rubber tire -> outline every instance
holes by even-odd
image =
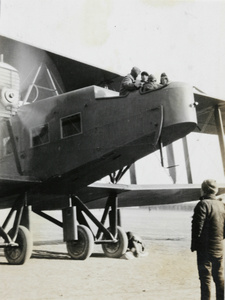
[[[66,246],[67,244],[67,249],[68,253],[71,257],[72,258],[76,260],[84,260],[86,259],[92,254],[94,246],[94,240],[93,235],[90,229],[86,226],[82,225],[78,225],[78,240],[71,241],[67,241]]]
[[[126,232],[119,226],[117,226],[117,232],[118,232],[117,236],[118,242],[116,243],[106,243],[102,244],[102,247],[103,251],[107,257],[114,258],[120,258],[127,250],[128,244],[128,240]],[[110,231],[110,228],[107,229]],[[104,235],[103,238],[105,238]]]
[[[20,245],[17,247],[7,246],[9,247],[4,248],[4,253],[7,260],[11,265],[19,265],[23,264],[30,258],[32,253],[33,243],[32,237],[30,232],[27,228],[23,226],[19,226],[18,234],[16,240],[14,241]],[[9,236],[12,237],[13,229],[11,229],[8,233]]]

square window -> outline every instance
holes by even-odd
[[[81,129],[81,117],[80,113],[78,114],[77,114],[63,118],[62,120],[61,118],[62,134],[62,138],[63,138],[75,135],[80,134],[82,130]]]
[[[31,131],[32,147],[34,147],[45,144],[49,142],[49,128],[48,124],[45,124],[32,129]]]
[[[3,137],[3,142],[4,156],[8,155],[12,153],[12,145],[10,137],[5,137],[4,139]]]

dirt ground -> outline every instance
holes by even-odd
[[[68,256],[65,244],[60,240],[61,231],[52,226],[47,227],[46,223],[34,218],[33,234],[34,238],[34,245],[32,257],[27,263],[21,266],[9,266],[3,254],[3,250],[0,251],[0,279],[1,299],[11,300],[80,299],[98,300],[107,299],[123,299],[178,300],[196,300],[200,299],[199,286],[196,265],[196,255],[189,250],[190,235],[190,212],[184,212],[134,211],[130,210],[124,213],[125,220],[124,225],[125,229],[128,227],[140,234],[141,230],[149,254],[145,257],[130,259],[113,259],[105,257],[100,245],[96,245],[92,256],[84,261],[74,261]],[[136,219],[136,223],[131,226],[131,219]]]

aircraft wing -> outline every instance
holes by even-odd
[[[108,197],[111,196],[118,196],[118,207],[148,206],[153,205],[173,204],[178,203],[194,201],[198,200],[200,195],[200,185],[196,184],[159,184],[149,185],[127,184],[118,184],[104,183],[96,182],[78,191],[76,194],[89,209],[104,208]],[[29,204],[36,210],[58,210],[62,209],[68,205],[68,195],[44,194],[41,192],[28,197]],[[17,193],[13,195],[12,191],[7,196],[7,191],[9,190],[10,180],[0,180],[0,186],[5,188],[5,197],[2,198],[0,204],[0,209],[12,207],[15,195],[18,195],[18,188],[21,188],[21,192],[27,188],[29,188],[29,183],[19,182],[14,181],[14,186],[16,189]],[[225,193],[225,186],[220,185],[220,194]]]
[[[194,90],[194,98],[197,104],[196,107],[198,123],[198,128],[195,129],[196,133],[197,132],[201,131],[201,133],[214,134],[218,134],[214,115],[215,108],[216,108],[220,109],[222,116],[225,116],[225,101],[221,99],[213,97],[209,95],[200,92],[196,90]],[[225,130],[225,126],[223,125],[223,126]]]
[[[1,193],[0,209],[12,207],[14,202],[15,202],[15,197],[19,197],[18,196],[20,192],[22,193],[29,189],[32,186],[39,183],[39,181],[35,179],[32,179],[25,176],[24,175],[22,179],[20,176],[13,176],[10,175],[6,176],[0,176],[0,195]]]
[[[144,206],[155,205],[171,204],[194,201],[198,200],[200,196],[200,184],[166,184],[162,185],[158,184],[152,185],[142,185],[132,184],[130,185],[116,184],[95,183],[90,185],[86,188],[80,191],[78,194],[79,197],[84,200],[85,204],[91,209],[104,207],[106,201],[108,196],[118,194],[118,206],[121,207]],[[225,193],[225,185],[220,183],[219,188],[219,194]]]
[[[105,85],[110,86],[111,89],[115,90],[119,90],[119,86],[122,78],[121,76],[112,72],[101,69],[97,67],[86,64],[69,58],[47,51],[46,52],[53,62],[61,76],[66,91],[70,91],[92,85],[103,86]],[[79,74],[79,76],[76,75]]]
[[[126,207],[143,206],[160,205],[181,203],[195,201],[199,199],[200,195],[200,184],[155,184],[149,185],[127,184],[117,184],[96,182],[78,191],[76,194],[89,209],[93,209],[104,208],[107,200],[109,196],[118,196],[118,207]],[[68,195],[45,194],[41,193],[34,194],[30,197],[28,199],[29,204],[32,205],[35,210],[60,210],[68,205]],[[11,195],[2,199],[0,204],[0,208],[12,207],[12,200],[15,195]],[[225,194],[225,184],[219,184],[219,191],[218,195],[222,195]],[[25,186],[21,184],[21,191]],[[223,200],[224,196],[222,196]]]
[[[30,87],[30,98],[27,102],[31,102],[35,99],[37,100],[46,98],[52,96],[54,93],[54,88],[51,93],[52,81],[59,93],[67,92],[89,86],[94,85],[103,87],[107,87],[112,90],[118,91],[122,77],[118,74],[74,59],[66,56],[24,43],[4,36],[0,36],[0,52],[3,56],[4,62],[11,65],[18,70],[20,77],[22,100],[27,94]],[[39,89],[36,96],[35,89]],[[31,91],[31,86],[35,87]]]

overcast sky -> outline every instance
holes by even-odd
[[[162,72],[166,72],[171,80],[188,82],[211,95],[225,99],[225,1],[213,1],[194,0],[184,1],[168,0],[162,1],[154,0],[1,0],[0,34],[47,49],[96,66],[113,71],[122,75],[126,75],[134,65],[159,77]]]
[[[225,98],[225,86],[224,82],[225,74],[225,1],[197,1],[155,0],[31,0],[1,0],[1,9],[0,34],[7,35],[32,44],[69,56],[124,75],[128,73],[133,65],[137,65],[142,69],[155,74],[158,78],[162,72],[167,72],[169,77],[173,80],[186,81],[213,95]]]

